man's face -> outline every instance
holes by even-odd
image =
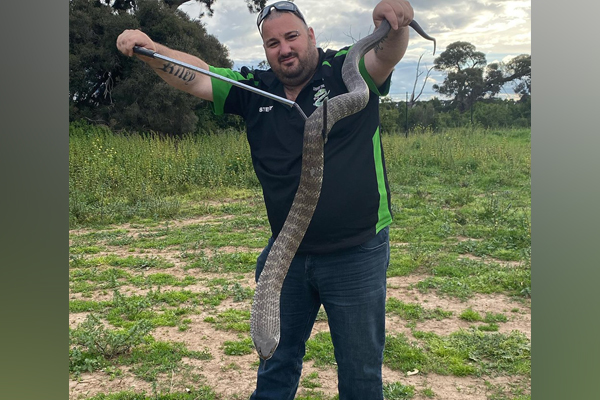
[[[313,29],[308,27],[296,16],[291,13],[284,12],[271,15],[263,22],[262,30],[263,36],[263,45],[267,59],[274,73],[286,86],[297,86],[305,83],[313,74],[318,62],[318,53],[316,49],[316,42]]]

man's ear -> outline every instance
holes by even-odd
[[[308,30],[309,37],[314,47],[315,46],[316,48],[316,37],[314,31],[312,27],[309,27]]]

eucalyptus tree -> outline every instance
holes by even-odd
[[[440,54],[434,61],[434,69],[440,71],[446,72],[446,77],[441,85],[434,84],[433,89],[439,93],[448,96],[452,98],[452,104],[462,112],[470,108],[476,100],[482,96],[485,88],[484,79],[484,71],[487,61],[484,53],[477,51],[475,46],[468,42],[458,41],[447,46],[445,51]]]

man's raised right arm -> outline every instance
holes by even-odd
[[[186,53],[174,50],[153,41],[144,33],[139,30],[125,30],[117,39],[117,48],[125,55],[130,57],[134,55],[146,63],[165,81],[170,85],[178,89],[198,97],[209,101],[213,100],[211,77],[162,60],[143,56],[133,52],[133,47],[137,45],[156,52],[163,55],[206,70],[210,70],[208,64],[199,58]]]

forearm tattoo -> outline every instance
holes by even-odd
[[[169,62],[163,64],[163,66],[158,69],[183,80],[186,84],[190,82],[195,79],[196,74],[193,72],[183,67],[178,66]]]
[[[374,48],[374,51],[377,55],[378,51],[383,50],[383,46],[382,46],[384,41],[388,38],[388,35],[386,35],[378,42]]]

